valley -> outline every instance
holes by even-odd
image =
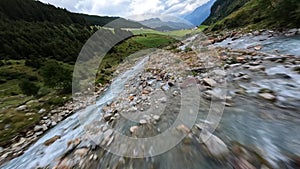
[[[184,15],[188,21],[164,21],[158,17],[138,21],[112,16],[102,16],[74,13],[67,10],[37,1],[3,0],[0,4],[0,33],[1,37],[0,60],[0,168],[7,169],[31,168],[74,169],[80,168],[97,169],[169,168],[178,169],[186,168],[197,169],[219,168],[228,169],[288,169],[300,167],[300,148],[299,139],[300,117],[299,113],[300,101],[300,42],[299,1],[261,0],[212,0],[197,8],[188,15]],[[194,21],[203,25],[194,26],[189,21]],[[13,7],[13,13],[7,6]]]

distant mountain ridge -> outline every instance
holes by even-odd
[[[156,30],[163,31],[168,31],[184,29],[190,29],[195,27],[194,25],[186,23],[181,22],[167,21],[162,21],[161,19],[157,18],[150,18],[152,19],[143,20],[145,21],[140,21],[141,24]]]
[[[185,16],[184,19],[188,20],[189,21],[195,25],[199,26],[200,25],[208,18],[206,17],[209,17],[211,11],[211,7],[212,7],[216,0],[211,0],[209,1],[201,6],[200,6],[197,8],[191,13]]]

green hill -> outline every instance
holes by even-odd
[[[139,23],[124,19],[124,18],[117,17],[99,16],[83,14],[73,13],[66,10],[67,9],[58,8],[50,4],[45,4],[39,1],[31,0],[0,0],[0,16],[1,20],[5,19],[6,20],[21,21],[19,20],[30,22],[49,22],[57,24],[62,24],[66,25],[75,24],[91,26],[95,25],[99,26],[103,26],[115,20],[118,20],[114,24],[110,24],[109,28],[110,27],[119,28],[137,28],[146,27]]]
[[[236,11],[243,6],[244,6],[245,3],[249,2],[249,0],[217,0],[213,5],[211,8],[211,13],[209,16],[202,24],[206,25],[210,25],[220,20],[221,20],[229,15],[235,11]]]
[[[210,29],[213,30],[230,29],[234,28],[245,27],[257,29],[262,28],[291,28],[300,27],[300,0],[251,0],[243,6],[230,14],[223,19],[217,20],[217,22],[212,25]]]

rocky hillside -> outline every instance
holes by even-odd
[[[232,13],[232,12],[236,11],[241,8],[244,4],[248,2],[250,0],[217,0],[213,5],[211,8],[211,13],[207,19],[202,23],[205,25],[210,25],[220,20],[221,20]]]
[[[211,28],[212,30],[229,29],[241,27],[245,27],[257,29],[262,28],[292,28],[300,26],[300,0],[251,0],[243,6],[229,15],[223,19],[217,21]]]

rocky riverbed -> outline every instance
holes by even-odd
[[[193,38],[189,44],[184,46],[189,46],[195,51],[175,53],[163,50],[150,53],[141,61],[137,63],[137,68],[129,69],[111,85],[107,92],[94,106],[85,108],[50,132],[23,155],[2,166],[4,168],[93,168],[193,168],[232,168],[237,169],[300,168],[300,147],[299,141],[300,117],[299,113],[300,101],[300,56],[297,52],[300,48],[300,40],[297,35],[298,29],[282,33],[266,30],[256,31],[246,34],[231,32],[223,38],[203,40],[203,37]],[[154,145],[140,144],[134,141],[143,138],[150,138],[167,132],[171,133],[168,138],[156,140]],[[180,142],[170,149],[166,149],[173,141],[182,138]],[[289,47],[294,50],[281,50],[280,42],[284,44],[285,48]],[[34,156],[31,162],[25,162],[29,155]],[[131,140],[125,139],[124,136],[136,139]],[[187,107],[189,111],[185,112],[182,107]],[[250,38],[255,42],[248,44]],[[184,119],[191,123],[183,123]],[[182,121],[177,123],[177,118]],[[191,119],[184,117],[196,117]],[[125,155],[123,157],[114,154]]]

